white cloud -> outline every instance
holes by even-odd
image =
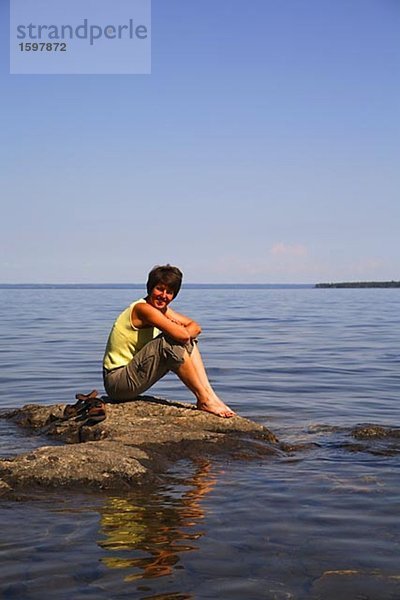
[[[273,245],[270,252],[273,256],[292,257],[303,257],[307,256],[308,252],[307,247],[302,244],[287,244],[280,242]]]

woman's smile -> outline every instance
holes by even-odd
[[[163,284],[159,284],[154,287],[152,291],[147,300],[149,304],[150,304],[159,310],[161,310],[167,307],[169,303],[173,300],[174,295],[173,291]]]

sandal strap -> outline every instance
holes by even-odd
[[[87,401],[85,400],[95,399],[97,396],[98,398],[98,391],[94,389],[88,394],[77,393],[74,397],[78,400]]]

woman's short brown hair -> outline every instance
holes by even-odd
[[[167,264],[162,266],[156,266],[149,272],[147,283],[147,292],[149,295],[157,285],[161,283],[169,287],[173,292],[175,297],[177,296],[181,287],[183,275],[179,268]]]

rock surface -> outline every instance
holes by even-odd
[[[351,437],[356,441],[342,446],[346,449],[352,452],[367,452],[376,455],[388,456],[400,454],[400,427],[391,427],[374,424],[361,424],[352,428],[350,432]]]
[[[352,429],[351,433],[354,438],[360,440],[382,439],[386,438],[395,439],[400,439],[400,428],[390,428],[386,426],[382,426],[373,424],[365,424],[356,426]]]
[[[36,487],[57,487],[87,489],[127,489],[155,478],[174,460],[226,453],[233,457],[247,458],[279,452],[278,440],[270,431],[261,425],[237,416],[227,420],[198,410],[192,405],[150,397],[132,402],[107,405],[107,417],[105,421],[91,427],[76,419],[62,420],[64,404],[48,406],[30,404],[1,416],[54,440],[54,445],[48,445],[13,458],[0,460],[0,495]]]
[[[326,571],[313,585],[310,600],[354,600],[358,599],[363,600],[393,600],[400,597],[400,576],[398,573],[390,574],[383,573],[378,570],[366,571],[349,569],[349,570]]]

